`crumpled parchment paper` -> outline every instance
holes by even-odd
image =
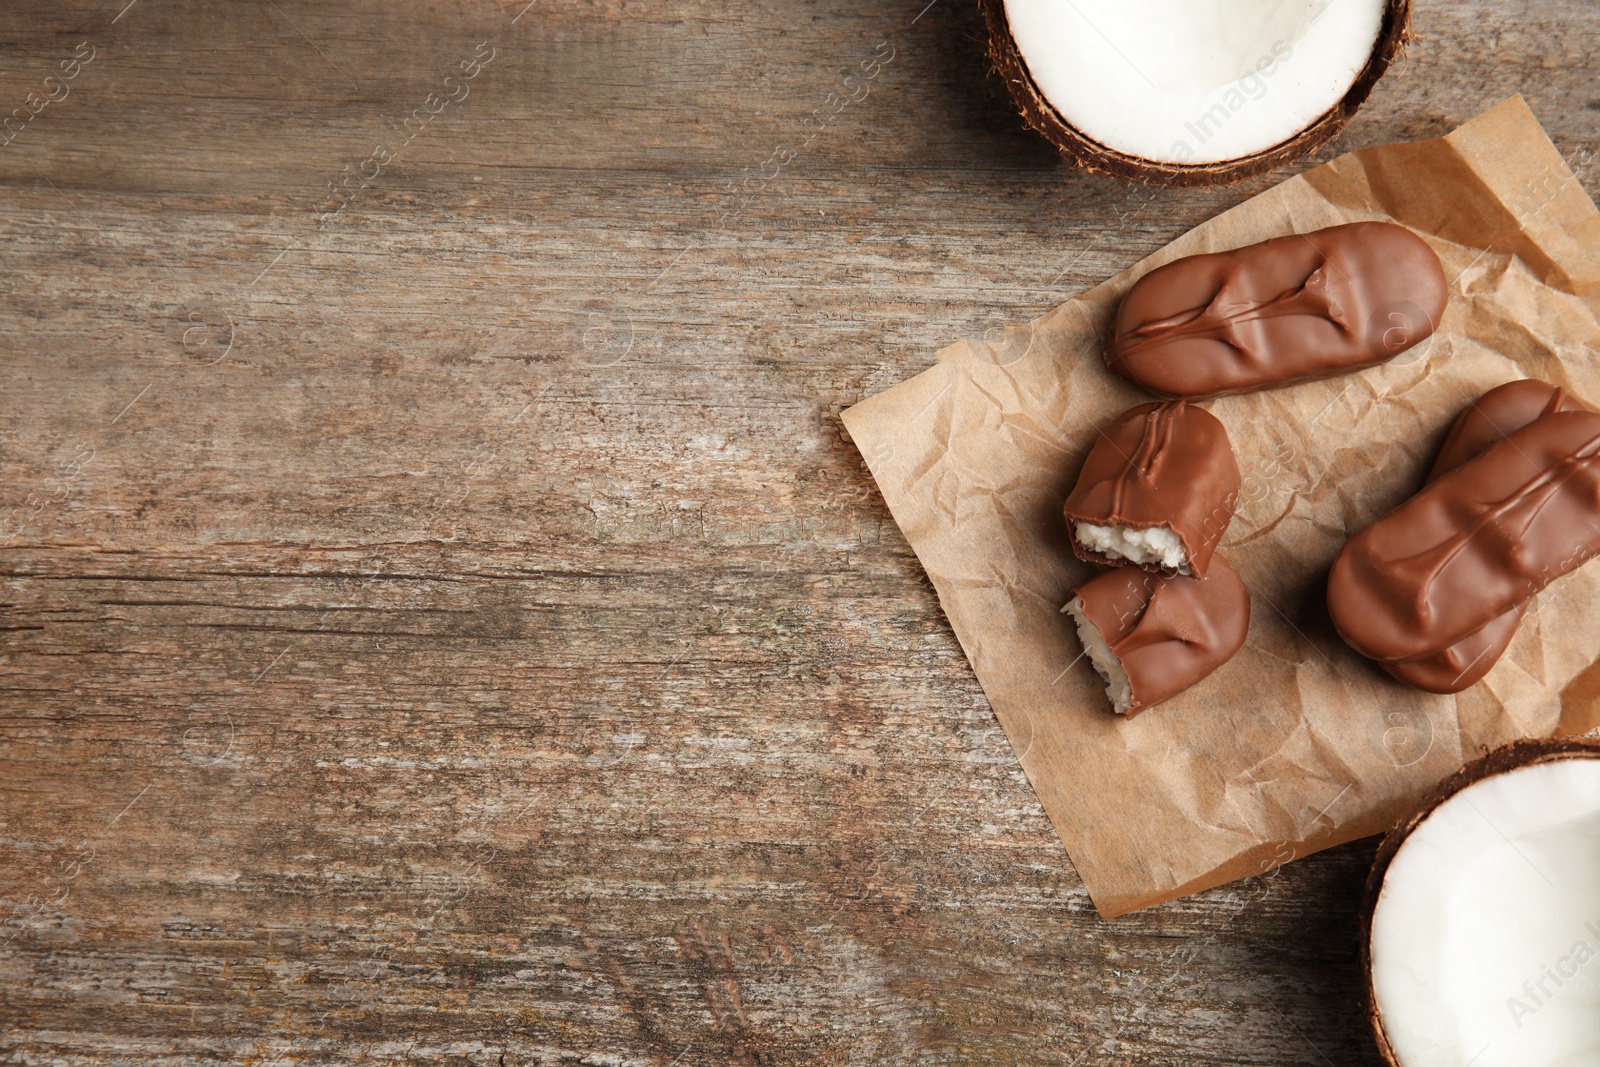
[[[1409,691],[1346,647],[1329,624],[1322,596],[1328,567],[1345,539],[1416,491],[1450,422],[1486,388],[1520,377],[1541,377],[1600,407],[1600,215],[1519,96],[1439,139],[1360,150],[1289,180],[1198,227],[1124,273],[993,342],[962,341],[940,351],[938,365],[845,411],[843,419],[928,575],[985,692],[1100,913],[1107,918],[1268,870],[1300,855],[1386,830],[1430,787],[1481,751],[1519,737],[1583,732],[1600,723],[1600,562],[1540,593],[1506,655],[1481,684],[1451,698]],[[1060,509],[1099,426],[1147,397],[1105,370],[1100,351],[1117,302],[1138,275],[1177,257],[1365,219],[1395,220],[1424,236],[1440,256],[1452,285],[1450,303],[1434,337],[1383,366],[1330,380],[1208,402],[1228,428],[1244,478],[1243,502],[1221,547],[1251,590],[1253,613],[1247,645],[1227,664],[1188,692],[1129,721],[1115,716],[1061,606],[1095,569],[1072,558]]]

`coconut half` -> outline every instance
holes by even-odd
[[[1408,40],[1411,0],[980,0],[990,33],[990,56],[1027,122],[1072,159],[1097,172],[1163,185],[1207,185],[1253,177],[1303,156],[1338,135]]]
[[[1381,1054],[1391,1067],[1557,1067],[1600,1063],[1600,741],[1519,742],[1468,765],[1429,795],[1417,812],[1388,835],[1378,853],[1367,887],[1365,960],[1369,978],[1370,1012]]]

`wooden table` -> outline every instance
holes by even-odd
[[[1098,919],[837,415],[840,408],[921,370],[943,344],[1034,316],[1286,175],[1215,191],[1155,191],[1073,173],[1021,125],[987,63],[971,3],[503,2],[13,0],[3,13],[0,106],[23,109],[5,132],[0,290],[3,622],[0,775],[0,1058],[16,1063],[953,1064],[1372,1064],[1358,993],[1355,911],[1371,843],[1318,855],[1271,875],[1108,923]],[[1416,14],[1420,41],[1326,158],[1352,147],[1438,134],[1520,90],[1594,192],[1600,9],[1588,1],[1428,2]]]

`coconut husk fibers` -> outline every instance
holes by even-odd
[[[1481,683],[1450,697],[1411,691],[1348,648],[1334,632],[1321,599],[1328,568],[1347,536],[1391,509],[1420,487],[1445,432],[1461,410],[1489,388],[1520,377],[1542,378],[1600,407],[1600,216],[1521,98],[1513,98],[1443,138],[1356,151],[1291,179],[1202,225],[1110,281],[991,342],[961,341],[942,350],[933,368],[844,412],[843,419],[937,592],[947,617],[1038,795],[1102,915],[1116,915],[1269,870],[1296,856],[1387,830],[1434,785],[1478,754],[1519,738],[1584,732],[1600,722],[1600,562],[1581,569],[1536,596],[1507,653]],[[1102,349],[1118,299],[1142,273],[1182,255],[1235,248],[1280,235],[1369,219],[1398,222],[1423,236],[1440,256],[1451,284],[1450,303],[1432,338],[1379,367],[1318,382],[1218,399],[1205,406],[1227,426],[1244,479],[1239,509],[1220,547],[1253,595],[1250,635],[1240,653],[1197,686],[1130,721],[1115,716],[1061,606],[1097,569],[1073,558],[1061,508],[1099,427],[1147,397],[1105,369]]]
[[[1371,927],[1384,880],[1393,858],[1412,832],[1441,805],[1467,787],[1500,774],[1530,766],[1573,759],[1600,759],[1600,739],[1569,738],[1557,740],[1527,740],[1512,743],[1470,763],[1428,792],[1411,815],[1403,820],[1386,835],[1378,851],[1366,884],[1361,916],[1362,938],[1362,965],[1366,980],[1367,1015],[1372,1026],[1379,1053],[1389,1067],[1402,1067],[1385,1031],[1377,1006],[1372,974]]]
[[[1332,140],[1343,130],[1393,61],[1402,56],[1411,39],[1411,0],[1389,0],[1371,56],[1343,96],[1329,109],[1293,137],[1251,155],[1220,162],[1188,164],[1159,162],[1119,151],[1088,137],[1065,119],[1039,90],[1014,40],[1005,11],[1005,0],[979,0],[989,34],[989,59],[1004,82],[1026,123],[1050,141],[1066,159],[1088,170],[1127,180],[1166,186],[1205,186],[1237,182],[1258,176],[1303,157]]]

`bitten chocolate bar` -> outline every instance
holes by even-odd
[[[1426,242],[1406,228],[1391,223],[1363,222],[1278,238],[1231,251],[1186,257],[1152,270],[1136,282],[1120,304],[1105,360],[1111,371],[1161,397],[1198,399],[1328,377],[1386,361],[1431,335],[1445,310],[1448,288],[1439,259]]]
[[[1184,691],[1228,661],[1244,643],[1250,619],[1250,598],[1241,580],[1224,558],[1215,556],[1206,578],[1156,576],[1128,566],[1103,573],[1078,589],[1065,609],[1074,619],[1087,656],[1105,680],[1114,712],[1132,717],[1141,710]]]
[[[1442,445],[1429,476],[1430,482],[1483,453],[1495,444],[1544,415],[1559,411],[1584,410],[1583,405],[1563,390],[1540,380],[1522,379],[1491,389],[1459,415]],[[1523,601],[1479,630],[1438,653],[1415,660],[1380,663],[1393,677],[1415,688],[1434,693],[1456,693],[1480,681],[1506,651],[1526,610],[1528,601]]]
[[[1600,413],[1565,411],[1544,415],[1433,482],[1401,506],[1349,539],[1333,564],[1328,585],[1328,609],[1341,636],[1359,652],[1379,660],[1411,660],[1442,651],[1481,629],[1600,551]]]
[[[1063,508],[1075,552],[1081,559],[1115,565],[1133,564],[1158,574],[1205,576],[1213,552],[1232,519],[1242,480],[1225,428],[1213,415],[1184,401],[1144,404],[1130,409],[1101,431]]]

